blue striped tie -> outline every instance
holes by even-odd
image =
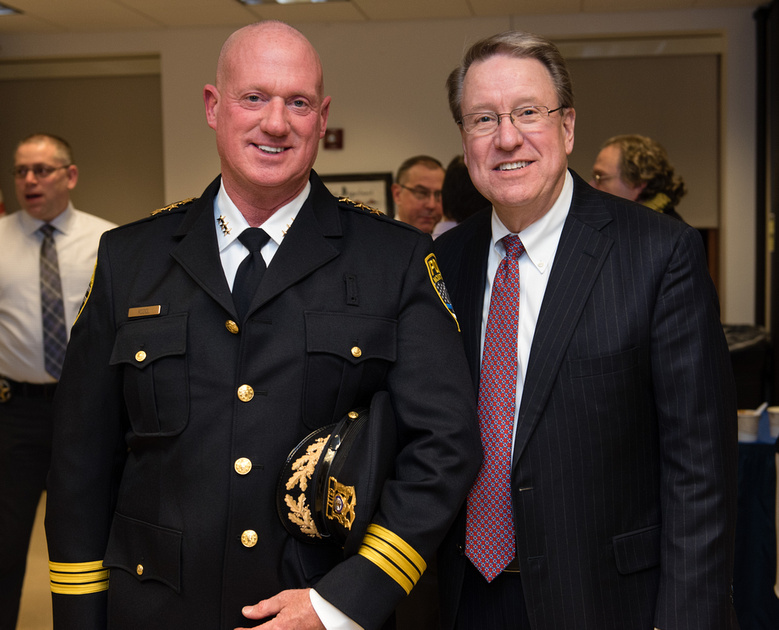
[[[44,354],[44,361],[46,372],[59,381],[67,343],[67,335],[61,281],[59,271],[57,252],[53,236],[55,229],[51,224],[45,224],[38,230],[44,235],[40,253],[40,283]]]

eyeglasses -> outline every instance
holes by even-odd
[[[18,179],[25,179],[30,171],[32,172],[37,179],[47,179],[51,174],[57,170],[69,168],[70,164],[59,166],[35,165],[31,167],[25,166],[17,166],[11,169],[11,174]]]
[[[435,202],[437,203],[441,202],[442,196],[442,190],[431,190],[425,187],[420,186],[411,188],[401,184],[399,184],[401,188],[409,191],[418,201],[425,201],[432,196]]]
[[[466,114],[458,122],[467,133],[477,136],[489,135],[498,129],[502,117],[508,116],[516,129],[523,130],[529,130],[543,122],[553,113],[565,108],[565,105],[552,110],[543,106],[523,106],[515,109],[508,113],[482,112]]]

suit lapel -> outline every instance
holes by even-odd
[[[219,190],[220,180],[218,176],[204,192],[202,196],[191,204],[176,236],[181,237],[181,241],[172,252],[172,256],[201,287],[208,294],[224,308],[235,314],[231,293],[225,277],[219,254],[213,210],[214,198]]]
[[[459,299],[455,307],[456,314],[461,311],[463,315],[462,330],[463,342],[471,370],[471,374],[476,392],[479,385],[481,349],[481,326],[489,249],[491,238],[491,210],[479,214],[473,229],[462,249],[461,265],[456,293]]]
[[[558,376],[565,353],[580,316],[613,243],[611,238],[600,231],[612,219],[597,196],[579,177],[574,174],[574,194],[571,208],[563,229],[534,335],[519,413],[519,418],[514,446],[514,466],[521,456],[528,441],[546,406],[551,389]]]

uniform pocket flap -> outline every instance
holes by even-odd
[[[625,575],[660,565],[660,526],[656,525],[616,536],[612,540],[617,568],[620,574]]]
[[[187,320],[187,314],[183,313],[156,319],[144,319],[126,322],[118,329],[110,361],[111,365],[126,363],[134,365],[141,369],[162,357],[185,354],[186,348]]]
[[[396,358],[396,345],[397,321],[387,318],[320,312],[305,312],[306,328],[306,344],[308,353],[327,353],[336,355],[354,363],[370,359],[381,359],[394,362]]]
[[[115,514],[103,564],[107,567],[122,569],[135,576],[139,581],[155,580],[167,585],[180,593],[180,564],[182,532],[154,525],[119,514]]]

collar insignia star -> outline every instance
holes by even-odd
[[[228,224],[228,220],[222,215],[218,216],[218,223],[224,235],[230,235],[231,230]]]

